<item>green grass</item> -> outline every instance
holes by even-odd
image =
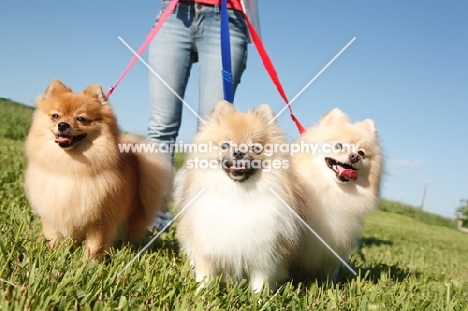
[[[197,286],[187,260],[180,253],[174,236],[175,226],[165,233],[122,274],[117,275],[151,237],[147,237],[140,245],[125,245],[111,249],[102,262],[86,261],[84,245],[73,246],[67,239],[55,250],[48,250],[42,237],[39,219],[32,213],[24,196],[22,181],[25,164],[23,152],[23,140],[31,112],[3,100],[1,104],[0,168],[0,310],[7,310],[249,310],[466,310],[468,305],[468,236],[443,222],[429,224],[389,201],[383,201],[381,210],[367,218],[362,240],[350,257],[351,264],[358,273],[357,278],[345,270],[341,270],[339,282],[335,284],[312,282],[295,284],[287,283],[275,293],[265,292],[255,295],[242,283],[224,283],[214,280],[202,292],[196,293]],[[4,117],[9,113],[18,112],[21,116]],[[182,157],[178,157],[175,163],[180,163]]]
[[[23,140],[26,138],[32,114],[34,108],[17,103],[16,103],[4,98],[0,98],[0,137],[8,138],[14,140]]]
[[[382,199],[379,208],[382,211],[395,213],[404,215],[422,222],[430,225],[434,225],[445,226],[451,228],[457,228],[455,220],[446,218],[439,215],[434,214],[426,212],[421,212],[420,208],[415,207],[410,205],[398,202]]]

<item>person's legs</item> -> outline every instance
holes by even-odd
[[[168,87],[170,87],[183,99],[190,74],[191,66],[195,59],[192,43],[191,30],[194,9],[193,4],[185,3],[179,3],[176,7],[175,12],[170,15],[150,44],[148,58],[148,64],[161,78],[160,80],[153,72],[149,71],[149,83],[150,105],[147,139],[158,144],[166,144],[171,160],[173,161],[173,151],[170,147],[176,140],[181,123],[182,115],[182,102]],[[160,231],[173,219],[167,208],[160,212],[154,220],[154,227]],[[166,9],[168,1],[164,1],[161,6],[161,13]]]
[[[182,112],[182,101],[167,87],[169,86],[183,99],[190,72],[191,66],[194,60],[194,52],[192,47],[191,34],[191,26],[193,18],[193,4],[183,3],[179,3],[174,13],[170,15],[150,44],[149,48],[148,61],[151,68],[161,77],[162,81],[152,72],[149,73],[150,110],[148,126],[147,139],[154,142],[165,144],[171,144],[175,142],[181,124]],[[163,2],[161,10],[166,8],[167,2]]]
[[[220,36],[220,16],[219,7],[202,7],[197,13],[197,18],[194,22],[197,28],[194,32],[194,41],[198,53],[199,81],[199,104],[198,113],[203,118],[210,113],[218,101],[224,99],[222,72],[221,39]],[[241,76],[246,67],[248,36],[248,31],[246,23],[241,12],[229,10],[229,15],[231,58],[231,63],[233,79],[233,91],[235,92],[237,86],[240,82]]]

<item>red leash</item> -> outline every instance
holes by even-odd
[[[137,53],[140,57],[144,51],[161,27],[162,25],[168,17],[174,10],[179,0],[172,0],[156,24],[151,30],[142,44],[137,51]],[[137,57],[135,54],[126,68],[120,76],[116,83],[107,91],[106,97],[108,97],[112,94],[114,90],[123,78],[128,72],[134,64],[137,59]]]
[[[244,8],[243,9],[244,17],[247,23],[249,31],[255,46],[262,60],[264,66],[269,75],[276,87],[280,95],[283,99],[287,106],[290,112],[290,116],[296,125],[300,134],[304,134],[305,130],[301,123],[293,113],[293,112],[278,76],[275,68],[255,28],[254,28],[247,15]]]

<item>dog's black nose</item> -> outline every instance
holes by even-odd
[[[359,162],[361,160],[361,156],[359,154],[355,153],[351,153],[349,156],[349,158],[352,164],[353,162],[353,164]]]
[[[233,158],[237,160],[242,159],[243,159],[243,158],[245,155],[246,154],[238,149],[236,150],[234,150],[233,153]]]
[[[58,130],[62,132],[65,131],[70,128],[70,125],[68,123],[64,122],[59,122],[58,125]]]

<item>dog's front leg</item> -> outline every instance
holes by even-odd
[[[89,230],[86,237],[87,258],[94,258],[100,260],[102,255],[104,251],[106,251],[112,242],[117,232],[117,226],[113,225],[108,225],[106,228],[101,225],[96,225]]]
[[[209,281],[211,277],[215,276],[216,272],[216,268],[214,265],[213,261],[206,256],[194,253],[193,255],[193,259],[195,274],[195,278],[199,285],[196,292],[198,292],[204,288]]]
[[[47,244],[50,249],[54,248],[57,244],[57,240],[61,237],[61,234],[57,231],[44,220],[42,220],[42,225],[43,233],[45,237],[48,241],[48,244]]]

